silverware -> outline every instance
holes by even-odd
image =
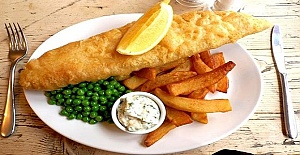
[[[278,25],[273,26],[272,35],[272,50],[273,54],[280,77],[280,81],[282,88],[283,107],[284,117],[285,127],[288,138],[295,139],[298,135],[296,120],[295,120],[291,97],[289,92],[289,88],[287,80],[287,74],[285,66],[285,62],[283,50],[283,46],[281,37],[280,33],[280,29]]]
[[[28,47],[27,42],[24,34],[19,24],[14,24],[16,23],[10,24],[11,23],[7,24],[9,25],[5,24],[5,28],[6,28],[9,40],[9,52],[8,56],[11,62],[8,85],[7,93],[7,97],[5,107],[4,114],[1,127],[1,134],[3,137],[7,137],[11,135],[14,132],[15,128],[15,115],[16,109],[15,111],[14,86],[14,81],[15,69],[18,62],[27,55]]]

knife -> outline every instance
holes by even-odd
[[[272,31],[272,49],[273,55],[275,60],[278,73],[279,73],[282,90],[283,105],[284,119],[285,127],[287,135],[289,138],[293,139],[297,138],[298,134],[294,111],[293,109],[291,97],[289,92],[289,88],[287,78],[287,74],[285,66],[285,62],[283,50],[283,44],[280,33],[280,28],[278,25],[274,25]]]

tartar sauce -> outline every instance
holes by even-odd
[[[132,132],[146,130],[153,127],[154,126],[159,123],[160,114],[160,110],[157,104],[151,99],[145,96],[141,95],[134,95],[126,98],[122,98],[121,100],[121,104],[119,106],[117,110],[118,116],[118,118],[120,122],[128,131]]]

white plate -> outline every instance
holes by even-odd
[[[104,150],[115,152],[133,154],[151,154],[170,153],[192,149],[212,143],[221,139],[236,131],[254,112],[261,95],[262,83],[260,73],[254,60],[246,50],[238,44],[229,44],[212,51],[214,52],[223,51],[226,61],[231,60],[236,63],[236,67],[229,73],[230,87],[227,96],[230,100],[233,108],[232,112],[222,113],[217,113],[209,114],[209,123],[205,125],[197,122],[177,128],[168,133],[168,134],[149,148],[142,146],[144,135],[133,135],[120,131],[117,127],[112,124],[104,123],[99,123],[96,125],[92,125],[76,120],[70,121],[58,114],[61,107],[52,105],[48,105],[46,99],[42,91],[25,90],[25,95],[28,102],[33,110],[41,120],[54,130],[62,135],[79,143],[92,147]],[[38,57],[48,50],[52,49],[73,41],[86,38],[90,36],[113,28],[122,26],[140,17],[140,14],[122,14],[120,15],[115,15],[102,17],[82,22],[67,28],[54,35],[44,42],[33,54],[30,59]],[[216,94],[212,97],[223,98],[223,94]]]

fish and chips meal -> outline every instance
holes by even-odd
[[[117,51],[118,45],[128,30],[135,26],[135,22],[95,35],[83,40],[72,42],[52,50],[48,51],[38,58],[29,61],[20,74],[20,84],[25,89],[46,91],[50,99],[59,100],[59,105],[74,105],[73,110],[63,107],[64,115],[71,119],[81,119],[86,115],[84,122],[94,123],[104,121],[97,112],[92,114],[92,107],[83,109],[75,106],[83,104],[89,105],[106,106],[105,109],[110,109],[114,100],[123,94],[130,91],[138,91],[149,92],[160,98],[165,103],[167,114],[164,123],[157,129],[146,135],[144,145],[148,147],[152,145],[173,129],[196,121],[204,124],[208,124],[208,113],[227,112],[232,110],[229,99],[205,99],[206,94],[218,92],[226,93],[230,85],[227,75],[236,65],[234,62],[225,60],[223,53],[228,51],[222,51],[213,54],[209,51],[229,43],[234,43],[240,38],[263,31],[272,25],[266,20],[254,17],[245,13],[226,11],[193,11],[178,15],[174,15],[167,32],[155,46],[142,54],[127,55]],[[81,101],[73,102],[67,98],[63,100],[55,94],[59,89],[64,96],[69,97],[73,96],[78,100],[86,95],[82,100],[89,99],[85,102]],[[80,116],[74,115],[70,116],[73,111],[83,111]],[[72,91],[66,88],[74,88],[74,86],[79,87],[73,92],[77,95],[71,95]],[[111,116],[106,116],[107,121]],[[89,89],[94,92],[88,93]]]

